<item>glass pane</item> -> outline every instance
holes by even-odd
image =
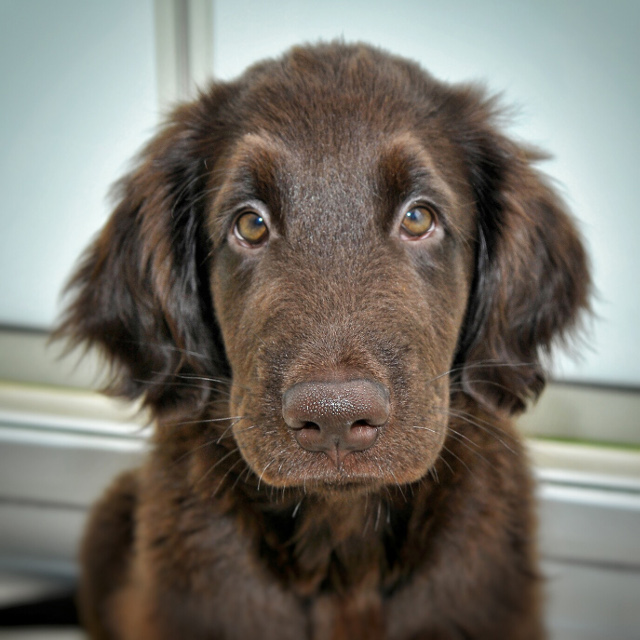
[[[110,184],[126,170],[131,156],[151,133],[157,118],[153,1],[117,0],[106,2],[86,2],[82,0],[0,0],[0,77],[3,85],[0,94],[0,225],[0,324],[47,328],[54,320],[59,293],[77,257],[109,213],[107,195]]]

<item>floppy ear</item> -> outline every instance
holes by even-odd
[[[165,127],[142,153],[136,169],[116,186],[118,204],[107,223],[83,257],[66,290],[71,300],[54,337],[67,337],[72,345],[98,346],[106,355],[111,366],[111,376],[107,392],[131,398],[142,396],[145,403],[157,410],[175,405],[187,396],[192,400],[202,394],[203,386],[179,376],[226,374],[226,368],[208,284],[210,249],[204,228],[205,189],[212,162],[211,151],[216,144],[211,122],[214,118],[216,105],[221,99],[214,90],[208,96],[176,110]]]
[[[492,101],[480,103],[476,93],[469,126],[461,140],[470,174],[478,214],[476,261],[477,269],[459,350],[458,366],[462,368],[462,381],[466,392],[486,403],[513,413],[524,409],[528,400],[535,400],[544,388],[545,374],[541,363],[555,342],[561,342],[576,325],[580,312],[588,308],[590,281],[587,257],[579,233],[563,202],[533,165],[542,158],[540,154],[517,145],[498,133],[491,125],[493,106]]]

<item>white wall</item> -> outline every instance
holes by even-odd
[[[0,0],[0,202],[0,324],[34,327],[49,327],[55,317],[59,292],[81,250],[109,214],[106,197],[109,186],[127,167],[132,155],[151,133],[157,114],[152,0],[93,2],[82,0]]]

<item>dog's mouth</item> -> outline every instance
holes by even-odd
[[[256,428],[248,438],[249,431],[241,432],[236,438],[242,457],[252,471],[258,485],[280,488],[300,488],[306,491],[375,491],[385,486],[397,486],[414,483],[426,475],[439,455],[444,434],[436,433],[436,428],[425,431],[434,437],[427,438],[424,431],[408,431],[395,422],[378,427],[356,425],[351,427],[351,442],[358,440],[359,444],[350,451],[344,441],[328,444],[320,429],[310,426],[303,427],[297,431],[287,428]]]
[[[374,452],[342,452],[333,454],[327,451],[317,452],[309,452],[305,450],[299,450],[296,455],[271,473],[267,470],[263,477],[264,481],[274,486],[287,487],[297,486],[309,491],[351,491],[364,489],[371,490],[389,483],[390,478],[386,477],[382,466],[376,462]]]

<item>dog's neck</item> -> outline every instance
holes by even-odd
[[[309,494],[282,499],[277,503],[252,504],[260,511],[260,529],[256,533],[260,540],[262,554],[281,580],[305,598],[326,592],[347,594],[356,590],[369,590],[377,592],[396,583],[406,569],[403,562],[403,552],[413,535],[411,523],[424,501],[420,496],[431,489],[427,482],[408,490],[386,487],[375,493],[344,492]],[[255,523],[255,511],[250,520]]]
[[[390,506],[380,496],[348,495],[325,495],[307,497],[300,506],[301,511],[292,542],[291,550],[295,564],[295,582],[298,590],[311,592],[324,589],[347,591],[357,586],[373,586],[379,584],[389,565],[384,543],[387,531]]]

